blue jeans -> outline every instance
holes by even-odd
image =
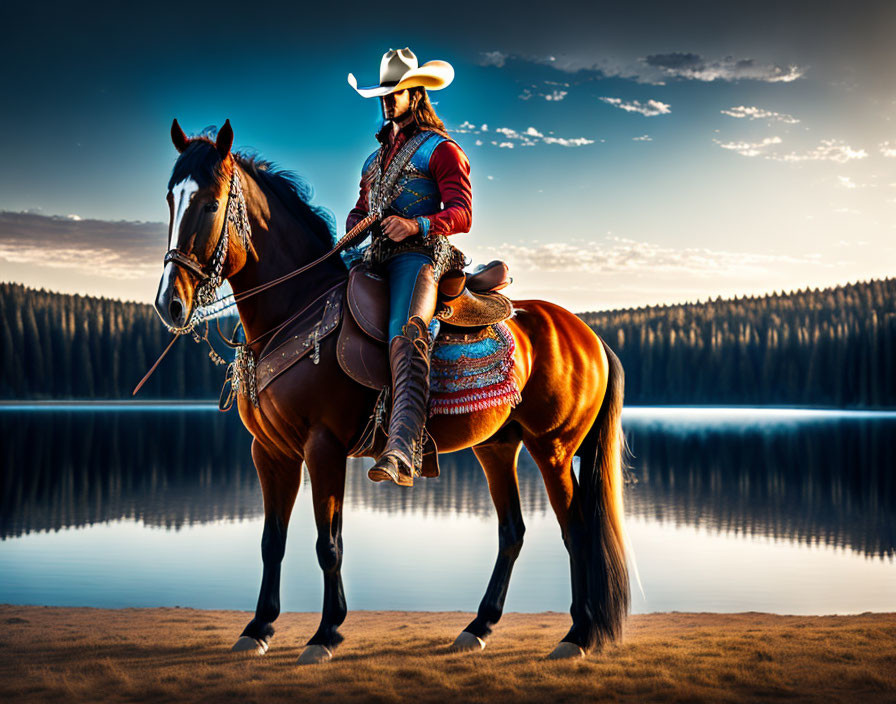
[[[433,262],[427,255],[417,252],[406,252],[397,255],[388,260],[385,265],[389,284],[390,300],[389,328],[388,333],[390,343],[396,335],[401,335],[403,326],[408,322],[412,292],[421,267]],[[430,327],[430,334],[434,340],[439,328],[439,321],[433,317]]]

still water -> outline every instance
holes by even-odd
[[[623,420],[632,455],[625,495],[627,523],[641,585],[633,580],[633,611],[763,611],[802,614],[896,611],[896,414],[720,409],[627,408]],[[261,493],[249,454],[249,438],[235,414],[221,414],[213,407],[16,407],[0,407],[1,472],[0,488],[0,603],[112,607],[179,606],[253,610],[260,580]],[[371,460],[350,460],[346,489],[343,572],[349,609],[475,610],[487,584],[497,551],[497,525],[484,477],[471,451],[442,456],[442,477],[418,482],[412,490],[368,482],[365,472]],[[509,586],[507,611],[567,611],[570,600],[568,559],[537,468],[524,451],[519,472],[527,538]],[[282,608],[293,611],[318,611],[322,600],[322,581],[315,554],[309,482],[304,482],[293,516],[283,571]]]

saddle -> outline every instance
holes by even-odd
[[[380,392],[374,413],[350,455],[377,454],[385,443],[382,426],[387,394],[391,387],[391,373],[387,349],[389,294],[387,281],[362,264],[351,269],[346,284],[334,286],[298,317],[288,330],[283,331],[283,341],[271,340],[262,353],[254,370],[258,394],[283,373],[308,355],[318,363],[320,342],[338,331],[336,346],[338,364],[345,374],[358,383]],[[494,260],[473,275],[455,269],[445,273],[440,280],[436,315],[446,331],[455,341],[474,341],[483,337],[489,326],[510,318],[514,311],[510,299],[498,292],[511,282],[506,264]],[[423,476],[438,476],[437,448],[430,438],[424,453]]]
[[[389,295],[387,280],[360,264],[350,270],[346,293],[345,307],[348,313],[343,315],[337,343],[337,358],[342,369],[351,378],[362,385],[378,390],[390,384],[391,378],[387,348]],[[474,274],[469,274],[457,269],[446,272],[439,281],[439,295],[435,317],[455,333],[468,334],[472,339],[481,336],[482,328],[510,318],[514,311],[510,299],[498,292],[511,283],[506,263],[495,260]]]
[[[380,392],[373,414],[352,454],[379,454],[386,442],[384,423],[385,419],[386,396],[391,388],[391,373],[387,348],[389,295],[388,281],[361,264],[350,271],[346,291],[345,309],[337,340],[337,360],[343,371],[356,382]],[[507,265],[494,260],[475,274],[469,275],[459,269],[447,272],[440,278],[436,317],[457,335],[474,339],[481,337],[489,325],[505,320],[513,314],[513,306],[508,298],[498,292],[510,283]],[[439,477],[438,449],[432,436],[426,430],[421,473],[424,477]]]

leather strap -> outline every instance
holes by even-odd
[[[163,265],[173,261],[175,263],[186,268],[194,273],[201,279],[207,278],[208,276],[204,268],[195,260],[177,249],[172,249],[165,254]]]

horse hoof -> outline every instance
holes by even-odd
[[[241,636],[235,644],[231,647],[232,652],[246,652],[253,651],[258,655],[264,655],[267,651],[269,647],[268,643],[265,641],[246,636]]]
[[[455,640],[450,649],[453,652],[459,652],[480,651],[484,649],[486,644],[484,640],[467,631],[462,631]]]
[[[317,664],[329,661],[333,656],[332,652],[324,646],[318,645],[308,645],[298,659],[297,664],[302,665]]]
[[[558,644],[548,657],[548,659],[579,659],[585,657],[585,652],[581,647],[574,643],[563,641]]]

